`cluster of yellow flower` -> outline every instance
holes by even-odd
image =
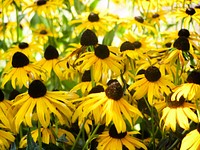
[[[150,0],[110,0],[106,3],[96,0],[64,0],[3,0],[0,5],[1,10],[0,17],[0,41],[1,49],[0,66],[1,84],[0,95],[0,149],[18,148],[39,149],[84,149],[99,150],[150,149],[157,150],[165,148],[167,149],[196,150],[200,149],[200,109],[199,105],[200,93],[200,7],[199,1],[183,0],[156,1]],[[113,14],[110,7],[124,8],[119,12],[128,11],[128,16]]]

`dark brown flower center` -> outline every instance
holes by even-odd
[[[104,90],[103,86],[99,85],[98,85],[94,87],[89,91],[89,94],[96,93],[104,92]]]
[[[93,12],[91,12],[88,17],[88,20],[91,22],[98,22],[100,18],[99,18],[98,14],[97,14]]]
[[[59,57],[59,54],[57,50],[54,46],[50,45],[46,48],[44,55],[45,59],[48,60],[55,59]]]
[[[161,73],[158,68],[154,66],[150,66],[150,68],[149,66],[145,72],[145,78],[150,82],[154,82],[159,80],[161,76]]]
[[[198,123],[197,126],[197,130],[199,133],[200,135],[200,123]]]
[[[125,42],[121,44],[120,49],[121,53],[123,51],[130,50],[134,50],[135,49],[134,45],[130,42],[129,41],[125,41]]]
[[[29,45],[29,44],[25,42],[21,42],[21,44],[20,42],[18,46],[20,49],[24,49],[28,47]]]
[[[115,125],[112,125],[109,130],[109,136],[116,139],[123,139],[127,134],[127,132],[124,132],[118,133],[116,129]]]
[[[175,108],[179,107],[183,105],[185,101],[185,99],[182,95],[179,100],[180,101],[175,100],[173,101],[171,100],[171,96],[169,96],[169,97],[166,102],[167,102],[168,107]]]
[[[141,16],[138,16],[134,17],[135,20],[141,23],[145,22],[144,21],[143,17]]]
[[[31,96],[29,97],[36,98],[43,97],[46,93],[47,91],[46,86],[39,80],[35,80],[29,85],[28,94]]]
[[[103,59],[108,58],[110,54],[110,52],[108,48],[108,46],[104,45],[99,45],[94,49],[95,53],[95,54],[98,58]]]
[[[91,74],[90,70],[86,70],[82,76],[82,82],[86,82],[91,81]]]
[[[189,41],[186,37],[182,36],[181,36],[177,39],[176,39],[173,46],[179,50],[186,51],[186,52],[189,51],[190,47]]]
[[[142,45],[142,43],[138,41],[136,41],[132,43],[136,49],[139,49]]]
[[[41,29],[40,34],[45,35],[47,34],[47,31],[46,30],[42,30]]]
[[[195,7],[195,8],[200,9],[200,4],[197,4]]]
[[[190,36],[190,32],[186,29],[181,29],[180,31],[179,29],[178,36],[183,36],[187,38]]]
[[[198,84],[200,85],[200,72],[196,70],[195,70],[190,73],[189,74],[187,78],[187,82],[189,83],[193,83]]]
[[[98,39],[95,33],[91,30],[88,29],[84,31],[81,37],[80,42],[82,46],[86,46],[95,45],[98,43]]]
[[[8,99],[11,100],[15,99],[16,96],[20,94],[20,92],[16,90],[14,90],[10,92],[9,97]]]
[[[172,44],[173,43],[169,42],[164,45],[168,48],[170,48]]]
[[[2,90],[0,88],[0,101],[1,103],[4,99],[4,94]]]
[[[37,6],[45,5],[47,2],[47,0],[38,0],[37,2]]]
[[[28,65],[29,64],[29,60],[28,57],[24,54],[20,52],[17,52],[13,55],[12,60],[12,66],[15,68],[23,67]]]
[[[111,99],[116,100],[116,101],[121,99],[123,95],[123,89],[119,82],[117,81],[112,81],[114,82],[110,83],[105,91],[107,97]]]
[[[194,8],[187,8],[186,11],[187,14],[190,15],[194,15],[196,12]]]
[[[152,15],[152,18],[158,18],[160,15],[157,13],[156,13]]]

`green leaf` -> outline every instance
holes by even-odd
[[[13,142],[10,147],[10,150],[17,150],[16,146],[17,145]]]
[[[117,27],[116,25],[111,31],[107,32],[105,36],[104,35],[103,44],[104,44],[108,46],[110,46],[111,45],[114,38]]]
[[[95,0],[90,4],[89,9],[90,7],[90,11],[93,11],[96,7],[99,2],[99,0]]]
[[[77,13],[80,14],[85,10],[85,5],[79,0],[74,0],[74,6]]]
[[[67,138],[66,140],[66,135],[64,133],[62,136],[57,139],[57,141],[63,143],[68,142]]]

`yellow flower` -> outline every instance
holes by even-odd
[[[131,126],[133,126],[133,122],[132,118],[136,117],[137,115],[142,116],[140,111],[134,106],[130,105],[124,98],[123,90],[122,87],[117,80],[113,80],[106,89],[105,92],[95,93],[89,94],[84,100],[78,107],[75,111],[74,115],[73,115],[72,119],[73,123],[78,117],[79,121],[83,122],[86,117],[90,114],[97,122],[96,123],[103,121],[105,121],[107,127],[113,120],[113,122],[116,127],[118,133],[127,131],[126,130],[126,126],[125,119],[129,122]]]
[[[110,149],[117,150],[122,150],[124,147],[130,150],[133,150],[137,148],[137,149],[142,148],[145,150],[147,150],[147,147],[138,139],[132,136],[133,135],[138,134],[140,133],[136,131],[132,131],[130,132],[126,131],[118,133],[116,129],[115,125],[112,125],[109,130],[110,131],[105,131],[101,134],[99,136],[97,140],[98,143],[97,150],[112,150]]]
[[[10,67],[11,65],[7,63],[8,67],[4,70],[2,78],[3,79],[2,83],[2,87],[4,87],[6,83],[10,80],[11,80],[11,84],[14,89],[16,89],[17,86],[19,86],[20,90],[23,86],[28,87],[29,83],[33,80],[35,79],[39,79],[46,80],[46,75],[44,71],[38,66],[33,64],[30,64],[29,60],[27,56],[20,52],[16,52],[13,56],[12,59],[11,63],[12,63],[12,67]]]
[[[187,134],[186,135],[183,139],[181,143],[181,145],[180,150],[199,150],[200,148],[200,137],[199,124],[197,128],[198,129],[195,129],[191,131]]]
[[[172,96],[172,100],[177,100],[175,99],[179,100],[182,95],[185,99],[194,101],[199,98],[200,98],[200,82],[199,78],[200,72],[197,70],[192,70],[194,71],[190,72],[187,78],[187,82],[189,83],[184,83],[179,86],[178,86],[174,89],[173,90],[174,92]]]
[[[160,120],[160,125],[161,125],[163,121],[164,123],[163,129],[168,128],[166,129],[170,129],[171,128],[174,133],[176,130],[176,124],[177,124],[182,128],[186,130],[187,130],[191,127],[189,127],[189,123],[188,119],[190,119],[195,122],[199,122],[198,121],[197,115],[192,111],[196,109],[194,104],[186,102],[185,103],[185,98],[181,97],[180,100],[178,100],[172,101],[171,98],[166,100],[167,106],[162,111],[162,116]]]
[[[15,126],[15,129],[18,133],[21,123],[23,122],[30,127],[32,127],[32,118],[34,113],[38,115],[37,116],[38,120],[44,128],[48,127],[50,123],[50,115],[53,114],[58,118],[59,122],[61,125],[65,124],[69,124],[74,109],[74,105],[68,100],[79,97],[75,94],[61,91],[47,91],[47,90],[44,84],[39,80],[34,80],[30,85],[28,91],[28,92],[18,95],[15,99],[13,105],[16,114],[15,114],[13,122]]]
[[[81,55],[80,58],[77,59],[75,63],[77,66],[78,64],[77,68],[82,74],[85,70],[89,70],[92,69],[92,74],[90,74],[94,77],[94,81],[97,82],[102,81],[102,83],[106,83],[110,77],[111,74],[111,77],[120,75],[120,72],[123,68],[122,62],[122,58],[110,52],[109,47],[105,45],[99,45],[96,47],[94,47],[94,52],[86,52]],[[109,74],[109,72],[111,72],[110,76]],[[81,65],[78,65],[79,63]]]
[[[8,150],[12,142],[14,142],[15,138],[12,134],[11,132],[8,132],[0,129],[0,149],[3,150]]]
[[[129,90],[135,90],[135,92],[132,97],[138,100],[140,99],[147,94],[148,102],[151,104],[149,105],[154,105],[153,99],[155,95],[156,98],[161,98],[165,92],[166,95],[169,95],[171,92],[171,90],[174,86],[169,75],[162,75],[160,71],[157,67],[153,66],[151,66],[147,68],[144,74],[138,75],[136,77],[137,80],[131,85],[130,84]]]
[[[56,144],[56,143],[58,139],[55,138],[59,138],[64,135],[66,136],[64,136],[66,139],[66,144],[70,145],[74,145],[73,144],[75,140],[75,139],[72,133],[70,133],[70,132],[60,128],[58,128],[57,135],[56,133],[57,137],[55,137],[56,128],[54,127],[50,128],[52,129],[46,128],[41,128],[42,142],[46,144],[50,144],[51,143]],[[19,145],[19,148],[23,148],[27,146],[27,135],[23,137],[22,136],[22,140],[21,138]],[[31,135],[33,139],[34,142],[37,142],[38,138],[38,129],[34,129],[36,130],[31,131]]]

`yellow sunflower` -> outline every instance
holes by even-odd
[[[14,89],[16,89],[17,85],[21,89],[23,86],[28,87],[29,83],[33,80],[35,79],[39,79],[46,80],[46,75],[44,71],[39,66],[30,63],[28,57],[22,53],[20,52],[16,52],[13,56],[11,62],[12,65],[8,64],[9,67],[8,67],[3,71],[2,80],[3,78],[2,85],[0,86],[4,87],[7,82],[11,80],[11,84]]]
[[[56,48],[57,47],[51,46],[53,45],[48,45],[45,50],[44,54],[44,58],[43,58],[35,64],[42,67],[41,68],[47,71],[48,77],[51,77],[51,73],[53,70],[55,74],[61,79],[63,78],[62,69],[62,68],[58,62],[60,61],[59,54]]]
[[[138,100],[140,99],[147,94],[148,102],[152,105],[154,104],[153,100],[154,96],[158,98],[161,98],[164,94],[169,95],[171,92],[171,90],[174,86],[172,82],[171,81],[171,77],[168,75],[163,75],[158,68],[154,66],[151,66],[146,69],[144,74],[140,74],[136,76],[136,80],[131,86],[130,84],[129,90],[135,90],[135,92],[132,97]]]
[[[94,120],[105,121],[106,126],[108,126],[113,120],[113,122],[116,127],[118,133],[127,131],[126,130],[126,126],[125,119],[129,122],[132,127],[133,125],[133,121],[132,119],[138,115],[142,117],[141,113],[136,107],[131,105],[124,99],[122,86],[121,86],[117,80],[113,80],[108,86],[105,91],[106,92],[95,93],[89,94],[82,102],[75,111],[75,112],[72,118],[72,121],[74,121],[78,118],[82,122],[89,114],[93,116]],[[96,118],[100,118],[100,120],[98,119]]]
[[[118,133],[115,126],[116,125],[112,125],[109,130],[110,131],[105,131],[101,134],[98,137],[97,141],[98,143],[97,150],[121,150],[125,148],[131,150],[143,148],[145,150],[147,150],[147,148],[140,140],[133,136],[131,135],[139,134],[139,132],[135,131],[126,131]]]
[[[69,145],[73,145],[73,144],[75,140],[75,139],[72,133],[70,133],[70,132],[60,128],[59,127],[57,132],[56,130],[56,128],[54,127],[49,128],[51,129],[47,128],[41,128],[41,132],[40,130],[42,137],[42,142],[46,144],[50,144],[51,143],[56,144],[57,140],[62,136],[63,136],[63,134],[66,139],[66,144]],[[23,148],[27,146],[27,135],[25,136],[21,138],[23,139],[21,139],[19,144],[19,148]],[[31,131],[31,135],[32,137],[34,142],[37,142],[38,138],[38,129]],[[57,137],[55,137],[55,135],[56,131],[57,133],[56,135]]]
[[[197,70],[192,70],[194,71],[190,72],[187,78],[187,83],[184,83],[178,86],[174,89],[173,90],[172,100],[177,100],[175,99],[179,100],[182,95],[185,99],[190,100],[195,100],[199,98],[200,98],[200,79],[199,81],[200,72]]]
[[[78,24],[75,28],[75,32],[78,36],[83,30],[89,29],[92,30],[99,35],[103,35],[107,32],[111,30],[113,28],[116,21],[117,20],[113,17],[105,13],[101,12],[102,13],[96,12],[86,12],[84,13],[83,13],[79,16],[77,16],[77,19],[70,22],[70,25],[74,25]]]
[[[120,73],[123,68],[122,59],[124,59],[119,57],[115,54],[111,53],[108,46],[104,45],[98,45],[98,46],[94,48],[94,52],[86,52],[81,55],[80,58],[77,59],[75,63],[77,65],[77,69],[82,73],[86,70],[88,70],[92,69],[91,75],[93,76],[95,82],[99,82],[102,81],[102,83],[106,83],[109,78],[120,75]],[[108,73],[111,72],[110,74]]]
[[[50,115],[53,114],[58,118],[59,122],[61,125],[65,124],[69,124],[73,111],[75,108],[73,104],[68,100],[79,97],[75,94],[61,91],[47,91],[47,90],[44,84],[39,80],[34,80],[30,85],[28,91],[28,92],[21,94],[16,97],[12,106],[14,110],[16,113],[14,117],[13,122],[15,126],[15,129],[18,133],[21,123],[23,122],[30,127],[32,127],[32,122],[33,114],[37,115],[38,120],[44,128],[48,127],[50,123]]]
[[[182,128],[186,130],[187,130],[190,128],[188,119],[189,119],[195,122],[199,122],[198,121],[197,115],[194,112],[195,108],[196,110],[195,104],[190,103],[186,102],[184,97],[182,97],[178,100],[172,101],[170,96],[170,98],[166,100],[167,106],[162,111],[162,116],[160,120],[160,124],[161,126],[164,121],[163,129],[172,129],[173,132],[177,131],[176,130],[176,124],[177,124]]]
[[[200,148],[200,130],[199,123],[197,129],[195,129],[191,131],[187,134],[186,135],[183,139],[181,143],[181,145],[180,150],[199,150]]]

